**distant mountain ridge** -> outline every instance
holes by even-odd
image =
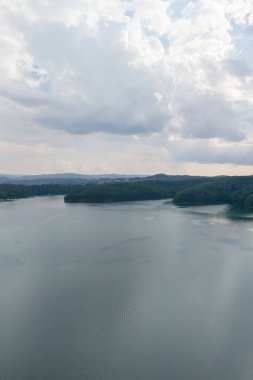
[[[86,174],[70,173],[52,173],[54,174],[22,175],[16,175],[0,174],[0,184],[4,184],[8,183],[13,184],[34,185],[51,184],[85,184],[89,182],[100,182],[123,181],[136,181],[144,179],[150,181],[179,181],[189,179],[202,178],[206,177],[191,176],[187,175],[169,175],[161,173],[150,176],[145,175],[141,175],[111,174],[98,174],[90,175]]]
[[[145,176],[139,175],[135,175],[113,174],[90,175],[74,173],[52,173],[54,174],[22,175],[16,175],[0,174],[0,184],[6,183],[17,184],[31,185],[52,184],[84,184],[88,182],[99,181],[110,181],[122,179],[122,180],[126,179],[141,178]]]
[[[182,181],[190,179],[207,178],[206,176],[200,176],[182,175],[169,175],[161,173],[145,177],[145,180],[154,181]]]

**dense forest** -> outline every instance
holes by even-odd
[[[155,181],[145,180],[135,182],[117,183],[113,183],[87,186],[69,193],[65,197],[65,202],[114,202],[158,199],[173,198],[174,204],[181,206],[200,205],[229,204],[239,206],[248,209],[253,209],[253,176],[240,176],[236,177],[218,177],[206,178],[202,177],[176,180],[172,181],[165,181],[160,179]]]
[[[89,183],[85,185],[69,184],[53,184],[31,185],[0,184],[0,200],[8,200],[35,196],[54,195],[65,195],[64,202],[73,203],[85,202],[96,203],[111,202],[134,201],[164,199],[172,198],[175,205],[182,206],[201,205],[224,204],[228,204],[242,207],[246,209],[253,209],[253,176],[223,177],[192,177],[176,178],[167,180],[158,176],[156,180],[148,178],[144,179],[98,183]]]
[[[76,190],[81,186],[73,185],[54,184],[40,185],[32,185],[30,186],[26,185],[4,184],[0,184],[0,200],[7,200],[37,196],[52,195],[64,195],[74,190]]]
[[[209,182],[184,189],[176,193],[173,200],[176,205],[184,206],[193,205],[203,205],[220,204],[224,203],[239,206],[246,208],[253,208],[253,176],[239,176],[237,177],[224,177],[213,179]]]
[[[117,202],[128,201],[149,200],[173,198],[178,191],[194,185],[202,183],[207,180],[202,178],[198,178],[196,179],[190,179],[175,181],[161,181],[159,180],[155,181],[143,180],[131,182],[132,181],[125,182],[97,184],[95,185],[88,185],[70,193],[65,196],[65,202],[73,203],[82,202]]]

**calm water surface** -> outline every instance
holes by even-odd
[[[0,380],[205,380],[253,380],[253,222],[249,216],[231,212],[225,206],[181,209],[163,201],[105,205],[65,205],[62,196],[22,200],[0,204]]]

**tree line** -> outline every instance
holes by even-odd
[[[198,205],[229,204],[239,206],[248,209],[253,209],[253,176],[240,176],[236,177],[212,177],[208,178],[198,177],[170,181],[160,180],[150,180],[128,181],[104,183],[92,183],[84,185],[66,184],[19,185],[11,184],[0,184],[0,200],[6,200],[31,197],[35,196],[56,195],[65,195],[65,202],[73,203],[84,202],[96,203],[151,200],[173,198],[174,205],[183,206]]]

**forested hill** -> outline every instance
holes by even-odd
[[[119,183],[113,183],[87,186],[70,193],[65,196],[65,202],[114,202],[173,198],[174,204],[181,206],[200,205],[226,204],[237,205],[249,209],[253,208],[253,176],[239,176],[237,177],[220,177],[206,178],[202,177],[171,181],[158,180],[154,181],[144,180],[135,182]]]
[[[198,178],[193,178],[189,177],[182,179],[172,181],[169,175],[167,180],[155,180],[147,178],[147,180],[141,180],[140,178],[128,179],[124,180],[124,179],[101,183],[97,182],[95,184],[92,182],[84,184],[68,183],[57,183],[32,185],[28,184],[12,184],[8,183],[0,184],[0,200],[7,200],[31,197],[33,196],[56,195],[64,195],[69,194],[66,198],[66,202],[107,202],[122,201],[141,200],[156,199],[171,198],[178,191],[191,186],[205,182],[206,180],[200,177]]]
[[[30,186],[26,185],[4,184],[0,184],[0,200],[7,200],[23,198],[31,197],[35,196],[56,195],[64,195],[71,191],[78,190],[80,186],[76,185],[62,185],[58,184],[38,185],[32,185]]]
[[[253,208],[253,176],[239,176],[237,177],[224,177],[213,179],[209,182],[186,188],[176,193],[173,200],[174,204],[182,206],[197,205],[201,205],[222,204],[222,203],[241,206],[245,208]]]
[[[150,200],[172,198],[180,190],[191,187],[194,185],[201,184],[207,181],[207,179],[202,177],[194,178],[189,177],[189,178],[182,180],[167,181],[161,180],[151,181],[147,179],[145,180],[132,181],[115,183],[116,182],[102,184],[88,185],[70,193],[65,196],[65,202],[73,203],[82,202],[118,202],[127,201]]]
[[[65,195],[65,202],[73,203],[86,202],[96,203],[151,200],[173,198],[174,204],[180,206],[225,204],[237,205],[249,209],[253,209],[253,176],[241,176],[236,177],[200,177],[192,178],[192,177],[176,180],[171,180],[167,181],[163,178],[158,180],[132,180],[116,182],[79,185],[68,184],[28,185],[0,184],[0,200],[6,200],[36,196],[51,195]]]

